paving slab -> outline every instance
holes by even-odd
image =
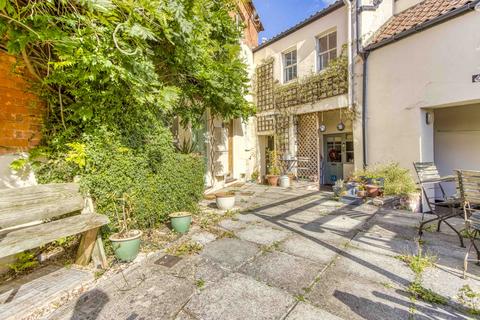
[[[197,319],[212,320],[222,320],[226,319],[235,320],[253,319],[262,320],[279,319],[285,315],[295,302],[294,298],[278,288],[270,287],[245,275],[237,273],[233,273],[212,286],[194,295],[184,308],[188,313],[194,315]]]
[[[441,268],[443,267],[436,267],[434,268],[429,268],[422,274],[422,282],[423,286],[449,299],[453,305],[458,304],[464,306],[465,301],[461,301],[460,297],[462,296],[461,292],[462,288],[468,287],[473,292],[480,294],[480,282],[478,278],[467,277],[467,279],[462,278],[463,274],[460,270]],[[480,305],[476,306],[480,308]]]
[[[57,266],[51,265],[37,270],[21,278],[11,281],[0,286],[0,319],[19,319],[27,316],[38,308],[42,308],[66,298],[71,290],[81,289],[84,285],[94,280],[94,275],[90,272],[80,270],[73,268],[69,269]]]
[[[235,235],[241,239],[253,242],[262,245],[270,245],[275,242],[279,242],[287,238],[290,234],[290,233],[280,228],[275,229],[270,227],[258,225],[251,225],[246,228],[235,232]]]
[[[307,303],[301,302],[300,301],[290,313],[285,320],[342,320],[342,319],[324,310],[315,307]]]
[[[394,285],[372,282],[362,277],[356,275],[348,274],[332,269],[322,277],[318,283],[307,296],[308,300],[318,307],[344,319],[354,320],[358,319],[383,320],[427,319],[467,319],[461,314],[450,308],[442,306],[419,303],[413,304],[408,293],[404,287],[399,287]]]
[[[246,227],[247,225],[247,224],[241,221],[238,221],[230,219],[227,219],[220,221],[218,224],[220,227],[226,230],[233,231],[242,229]]]
[[[187,280],[167,274],[159,272],[153,266],[149,266],[123,276],[119,274],[100,286],[83,294],[71,305],[64,309],[60,309],[51,315],[49,319],[74,319],[78,320],[97,319],[165,319],[173,318],[181,309],[195,291],[195,286]]]
[[[269,285],[286,290],[294,295],[303,294],[305,289],[312,284],[319,272],[323,269],[324,265],[307,260],[303,258],[293,256],[282,252],[275,251],[263,254],[252,261],[244,265],[239,271]]]
[[[350,247],[345,251],[340,254],[340,259],[335,262],[334,268],[357,277],[379,283],[394,283],[398,285],[408,286],[414,279],[415,275],[407,265],[401,261],[393,257]]]
[[[196,242],[202,245],[205,245],[215,240],[216,240],[217,237],[213,234],[209,232],[203,231],[202,232],[194,233],[196,234],[192,235],[191,240]]]
[[[325,265],[329,263],[341,249],[331,246],[326,246],[314,241],[304,237],[297,235],[293,235],[295,236],[290,237],[281,244],[279,249],[284,252],[316,262]]]
[[[233,238],[223,238],[215,241],[206,246],[200,255],[212,260],[225,268],[232,270],[238,267],[255,256],[259,251],[259,247],[253,243]]]
[[[411,254],[416,254],[418,247],[417,241],[401,238],[397,239],[396,237],[385,237],[380,234],[376,234],[365,232],[361,232],[354,237],[348,246],[358,249],[388,256],[395,257],[406,253]]]

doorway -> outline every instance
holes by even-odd
[[[341,180],[350,175],[353,170],[354,155],[353,142],[353,133],[343,133],[341,134],[331,134],[323,136],[324,146],[324,158],[321,165],[322,175],[322,184],[334,184],[337,180]]]

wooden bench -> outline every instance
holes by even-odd
[[[101,227],[109,222],[106,216],[94,213],[92,202],[89,198],[84,198],[79,191],[79,185],[74,183],[48,184],[21,188],[7,189],[0,189],[0,258],[2,258],[35,248],[65,237],[83,233],[77,254],[76,263],[82,265],[89,264],[92,254],[95,266],[105,268],[107,263],[101,238],[98,232]]]

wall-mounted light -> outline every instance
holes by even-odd
[[[321,114],[321,123],[319,127],[319,131],[321,132],[325,132],[326,130],[326,125],[324,124],[323,111]]]
[[[339,131],[343,131],[345,129],[345,125],[342,120],[341,122],[337,124],[337,128]]]
[[[431,112],[426,112],[425,115],[425,121],[427,125],[430,125],[432,122],[432,116]]]

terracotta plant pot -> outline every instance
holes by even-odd
[[[368,197],[376,197],[378,196],[380,191],[380,187],[376,185],[366,185],[366,190]]]
[[[365,198],[367,196],[367,192],[365,190],[361,190],[357,192],[357,196],[363,198]]]
[[[221,192],[215,194],[216,198],[216,204],[219,209],[224,210],[228,210],[233,208],[235,204],[235,193]]]
[[[279,176],[275,175],[268,175],[267,178],[268,184],[271,186],[277,186],[278,184]]]

